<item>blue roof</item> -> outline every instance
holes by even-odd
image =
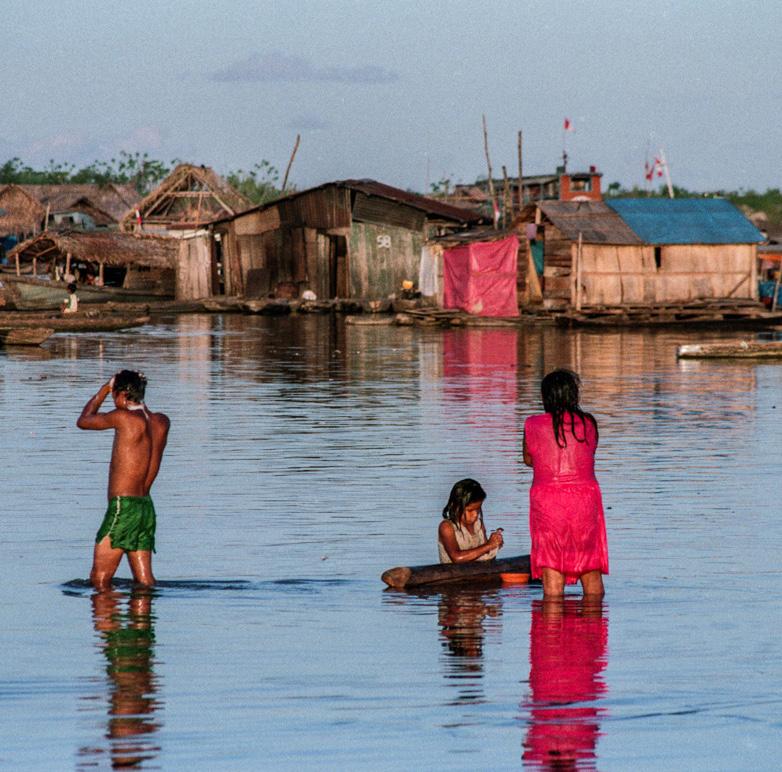
[[[613,199],[606,202],[625,222],[642,241],[648,244],[728,244],[755,243],[764,241],[764,236],[734,205],[725,199],[711,198],[668,199],[662,198],[635,198],[631,199]]]

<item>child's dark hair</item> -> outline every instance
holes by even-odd
[[[75,293],[77,289],[77,285],[72,282],[67,285],[67,289],[69,293]]]
[[[468,505],[477,502],[481,502],[485,500],[487,496],[481,485],[474,479],[467,478],[457,482],[452,488],[448,502],[446,506],[443,510],[443,518],[451,521],[454,525],[458,526],[462,515]]]
[[[579,397],[580,377],[574,372],[567,369],[557,369],[547,374],[543,379],[541,388],[544,410],[552,415],[554,435],[558,446],[564,448],[567,443],[564,426],[565,414],[570,413],[570,426],[572,434],[578,442],[586,442],[586,420],[591,421],[597,433],[597,423],[592,415],[581,410],[579,404]],[[583,431],[583,436],[579,437],[576,432],[575,421],[577,415],[581,420]]]
[[[118,392],[124,392],[131,402],[139,403],[143,402],[147,383],[147,379],[141,372],[129,370],[121,370],[114,377],[113,391]]]

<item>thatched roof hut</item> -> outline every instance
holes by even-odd
[[[64,184],[26,185],[20,186],[33,196],[45,207],[49,207],[50,213],[72,211],[84,211],[89,214],[101,225],[118,223],[128,211],[132,211],[140,197],[133,184]],[[108,215],[109,221],[105,221]]]
[[[33,234],[40,230],[45,214],[45,208],[31,195],[18,185],[10,184],[0,188],[0,235],[18,234],[22,235]]]
[[[135,209],[140,213],[144,230],[161,232],[196,229],[218,218],[230,217],[251,207],[252,202],[232,187],[209,167],[180,163],[159,186],[123,217],[120,223],[121,230],[132,231],[137,229]]]
[[[71,259],[117,266],[139,265],[154,268],[175,268],[179,247],[178,240],[147,235],[128,234],[114,231],[64,232],[46,231],[38,236],[22,243],[11,251],[10,257],[19,257],[20,261],[63,259],[70,255]]]

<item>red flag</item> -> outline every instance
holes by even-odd
[[[563,125],[563,130],[566,131],[573,131],[573,127],[571,122],[570,119],[566,117],[564,120]]]

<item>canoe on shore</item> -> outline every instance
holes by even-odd
[[[30,327],[26,328],[6,327],[0,327],[0,344],[7,346],[39,346],[54,333],[54,329],[43,327]]]
[[[724,358],[782,358],[782,341],[729,341],[710,344],[691,344],[678,346],[677,357],[681,359]]]
[[[36,328],[45,328],[57,332],[97,332],[112,331],[141,326],[150,322],[150,316],[127,316],[115,314],[99,315],[75,315],[68,316],[29,314],[6,312],[0,312],[0,328],[18,330]]]
[[[390,587],[396,589],[405,589],[444,584],[480,582],[491,580],[500,581],[500,573],[530,573],[530,555],[523,555],[487,561],[476,561],[458,564],[436,564],[417,566],[400,566],[386,570],[381,576],[382,581]]]

